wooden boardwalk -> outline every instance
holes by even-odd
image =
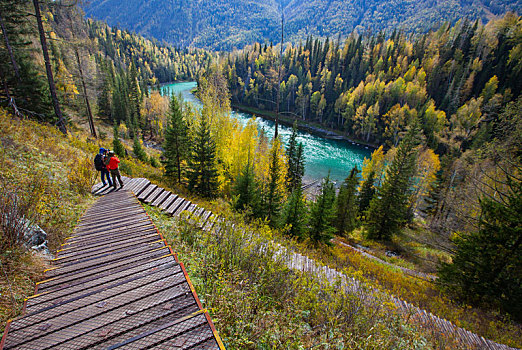
[[[364,286],[361,282],[334,269],[320,264],[314,260],[295,252],[289,251],[284,246],[276,245],[276,249],[280,255],[284,256],[286,265],[290,268],[299,271],[322,277],[331,284],[341,281],[343,288],[369,303],[382,302],[383,298],[394,304],[399,311],[409,318],[413,319],[442,336],[454,339],[467,348],[497,350],[513,350],[511,347],[494,342],[460,327],[448,321],[394,296],[389,296],[377,290]],[[156,206],[173,216],[178,216],[185,210],[188,220],[198,223],[200,229],[218,231],[222,229],[223,219],[217,217],[211,212],[204,209],[177,195],[155,185],[146,179],[134,179],[124,178],[125,184],[124,188],[133,191],[138,199],[151,205]],[[113,190],[99,184],[93,188],[93,193],[103,195],[111,192]]]
[[[201,305],[184,267],[160,234],[132,192],[150,186],[148,181],[126,179],[127,188],[116,191],[107,192],[84,214],[73,235],[66,240],[53,263],[53,267],[46,271],[46,280],[38,283],[35,295],[25,301],[23,316],[9,322],[0,345],[0,349],[213,349],[225,349],[206,311]]]

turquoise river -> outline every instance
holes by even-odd
[[[345,179],[354,165],[361,169],[362,164],[364,157],[370,157],[372,151],[362,146],[345,141],[330,140],[304,132],[299,132],[298,141],[303,143],[306,164],[304,180],[307,182],[312,182],[326,177],[329,170],[331,179],[338,182]],[[196,82],[179,82],[177,83],[162,85],[162,94],[181,94],[184,100],[200,105],[200,103],[197,99],[190,91],[196,87]],[[263,129],[269,138],[273,137],[275,127],[273,121],[257,117],[256,120],[260,129]],[[230,114],[244,125],[254,116],[250,114],[234,111]],[[280,124],[279,132],[285,144],[291,135],[292,129],[286,126]]]

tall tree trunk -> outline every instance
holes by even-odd
[[[43,26],[40,10],[39,4],[39,0],[32,0],[35,8],[35,16],[37,20],[38,27],[40,38],[46,69],[47,76],[54,110],[55,114],[58,119],[58,128],[63,134],[67,134],[67,129],[65,121],[60,108],[59,101],[57,96],[55,83],[54,80],[49,56],[47,43]]]
[[[281,44],[279,61],[278,76],[277,96],[276,101],[276,110],[275,129],[274,138],[278,138],[278,127],[279,120],[280,98],[280,89],[281,81],[282,59],[283,52],[284,30],[284,18],[283,9],[281,6]]]
[[[4,22],[2,13],[0,11],[0,27],[1,27],[4,39],[10,58],[15,74],[16,78],[20,81],[21,80],[19,70],[18,64],[16,62],[12,48],[9,42],[9,40]]]
[[[79,54],[78,49],[77,47],[74,47],[75,55],[77,60],[78,68],[80,75],[82,86],[83,88],[85,101],[88,114],[88,118],[92,136],[96,138],[97,138],[93,117],[91,110],[86,87],[81,62]]]

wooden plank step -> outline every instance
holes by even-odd
[[[146,199],[157,187],[157,186],[152,184],[146,188],[138,197],[139,200],[142,201]]]
[[[159,204],[159,208],[163,210],[167,210],[176,200],[178,197],[177,195],[173,194],[167,198],[160,206]]]
[[[157,188],[142,201],[148,204],[152,203],[155,200],[163,193],[164,189],[159,187],[155,187]]]

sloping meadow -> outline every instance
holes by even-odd
[[[20,312],[25,298],[33,293],[35,282],[42,278],[47,260],[52,257],[49,252],[54,252],[71,232],[82,212],[92,201],[92,197],[87,195],[97,175],[92,166],[91,155],[97,151],[97,145],[89,142],[75,134],[64,136],[55,128],[33,121],[14,118],[5,110],[0,108],[0,260],[2,267],[0,282],[0,323],[3,331],[7,319],[17,316]],[[41,248],[39,252],[34,251],[25,236],[29,227],[35,227],[39,226],[46,234],[48,250]]]

